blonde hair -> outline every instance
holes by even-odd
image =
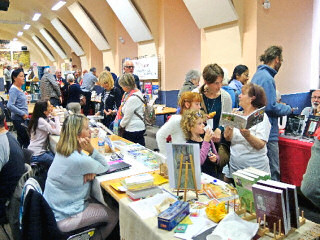
[[[182,115],[182,120],[181,118],[180,126],[187,140],[191,139],[192,133],[191,134],[191,130],[195,125],[197,120],[200,119],[205,120],[206,116],[206,115],[203,111],[195,110],[186,110]]]
[[[99,76],[98,81],[100,85],[104,84],[108,84],[108,85],[111,90],[114,86],[114,81],[112,76],[110,72],[108,71],[102,71]]]
[[[120,78],[118,82],[121,87],[126,87],[130,89],[131,90],[135,89],[137,86],[136,87],[134,76],[130,73],[126,73],[124,74],[123,74]]]
[[[196,92],[186,92],[182,93],[180,98],[178,104],[181,110],[180,109],[180,114],[183,114],[184,110],[186,110],[185,105],[186,101],[187,102],[191,104],[193,102],[202,102],[202,98],[201,94],[200,94]]]
[[[60,154],[67,157],[71,155],[74,151],[78,149],[79,145],[77,137],[78,137],[81,132],[83,128],[85,120],[86,121],[88,121],[87,117],[81,114],[72,114],[67,117],[63,123],[59,140],[56,147],[56,151]]]

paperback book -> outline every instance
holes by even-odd
[[[259,123],[263,121],[264,117],[265,107],[263,107],[256,110],[249,115],[247,116],[243,116],[238,114],[225,112],[222,112],[221,121],[221,125],[226,126],[235,127],[239,129],[248,129]]]
[[[273,188],[264,186],[255,183],[252,187],[255,205],[257,219],[261,218],[262,222],[265,214],[266,218],[266,225],[272,233],[274,230],[274,224],[276,224],[276,231],[279,231],[279,220],[281,220],[281,233],[287,234],[289,230],[286,223],[287,223],[286,213],[283,190]]]

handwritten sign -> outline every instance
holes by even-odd
[[[134,72],[139,78],[141,80],[145,80],[158,79],[158,59],[155,55],[154,57],[148,57],[132,60],[133,63],[135,67]]]

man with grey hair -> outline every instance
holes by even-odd
[[[40,88],[41,96],[41,100],[46,101],[48,101],[48,99],[53,106],[57,106],[61,105],[62,99],[61,94],[60,87],[58,83],[55,79],[53,74],[50,73],[50,69],[49,68],[45,68],[44,70],[44,74],[41,79]]]
[[[320,113],[320,111],[318,111],[320,103],[320,89],[316,90],[314,90],[311,95],[311,107],[306,107],[302,110],[301,115],[305,115],[306,119],[311,115],[316,115]]]
[[[191,91],[199,86],[199,84],[201,73],[197,70],[191,70],[187,72],[185,79],[185,81],[182,87],[179,92],[178,96],[178,100],[183,92]]]
[[[135,80],[136,87],[140,90],[141,90],[139,77],[137,75],[133,74],[134,69],[134,65],[132,61],[130,60],[126,60],[124,63],[123,73],[126,74],[124,73],[129,73],[133,75]],[[117,80],[116,80],[114,85],[121,90],[121,95],[125,94],[124,93],[123,89],[120,86],[118,82],[120,77],[120,75]]]
[[[11,69],[12,69],[11,65],[7,65],[7,66],[4,70],[4,79],[6,83],[6,93],[9,94],[9,90],[11,86],[12,82],[11,75]]]
[[[94,67],[92,67],[88,73],[84,74],[83,78],[83,82],[81,86],[81,91],[82,89],[83,94],[86,98],[86,103],[83,108],[83,112],[86,117],[89,113],[90,111],[90,108],[93,108],[91,100],[91,92],[93,89],[95,84],[98,80],[96,74],[96,68]]]

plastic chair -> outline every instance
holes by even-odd
[[[34,178],[30,178],[25,184],[21,198],[22,202],[20,213],[20,220],[22,232],[22,238],[26,240],[35,240],[39,239],[56,240],[67,240],[76,239],[87,240],[92,238],[96,232],[96,228],[104,225],[108,223],[99,223],[69,232],[61,232],[58,227],[52,210],[42,195],[42,191],[38,183]]]

